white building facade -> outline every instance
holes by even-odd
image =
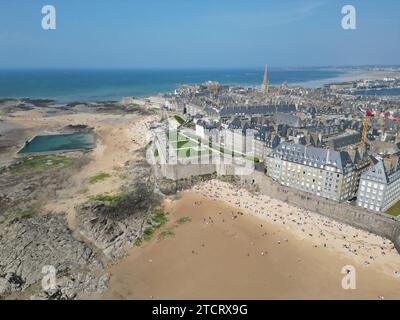
[[[269,154],[265,162],[268,176],[280,183],[280,184],[325,198],[340,202],[346,201],[355,197],[357,193],[359,171],[363,166],[354,163],[347,152],[341,152],[297,144],[282,143]],[[364,162],[364,168],[368,163]]]
[[[397,202],[400,200],[400,170],[398,156],[387,159],[374,159],[374,164],[368,171],[361,175],[360,186],[357,199],[357,205],[369,210],[379,212],[385,212]]]

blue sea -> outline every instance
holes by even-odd
[[[373,96],[400,96],[400,88],[388,88],[390,89],[363,90],[356,91],[355,90],[354,95]]]
[[[205,70],[0,70],[0,98],[43,98],[52,99],[62,103],[77,101],[93,101],[118,100],[125,96],[134,96],[141,97],[159,93],[173,92],[180,84],[187,84],[200,83],[210,80],[217,81],[223,84],[238,85],[261,85],[263,78],[263,69],[248,69],[226,70],[221,69]],[[290,69],[269,69],[269,79],[271,84],[280,84],[286,81],[290,84],[298,84],[329,79],[343,75],[346,72],[332,69],[308,68],[294,68]]]

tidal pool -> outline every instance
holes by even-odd
[[[83,133],[78,133],[67,134],[49,135],[41,135],[34,137],[31,141],[27,142],[23,148],[19,152],[19,154],[23,154],[40,153],[46,152],[67,151],[84,149],[85,150],[92,149],[94,146],[94,137],[92,133]]]

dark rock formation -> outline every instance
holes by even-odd
[[[153,192],[153,188],[151,184],[138,183],[129,193],[123,194],[105,201],[91,201],[77,208],[77,227],[81,234],[83,235],[105,254],[109,259],[116,259],[121,257],[126,253],[124,249],[131,246],[136,239],[141,237],[145,225],[148,219],[148,212],[150,208],[158,203],[159,199]]]
[[[31,217],[17,218],[4,225],[0,225],[0,297],[4,297],[16,291],[24,290],[34,284],[38,282],[43,278],[42,269],[45,266],[54,266],[57,273],[67,274],[76,270],[88,270],[101,272],[103,268],[102,264],[95,256],[91,249],[87,247],[84,243],[80,242],[73,237],[71,232],[68,228],[64,215],[58,214],[48,214],[46,215],[35,215]]]

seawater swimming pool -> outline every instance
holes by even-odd
[[[22,148],[18,153],[22,154],[41,153],[48,152],[67,151],[83,149],[86,150],[94,148],[94,135],[91,133],[80,133],[63,134],[47,135],[40,135],[35,137]]]

